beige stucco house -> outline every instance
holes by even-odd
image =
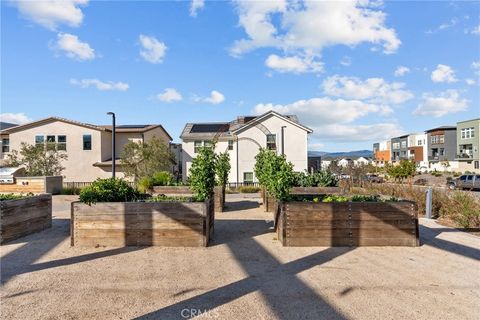
[[[65,169],[62,174],[65,181],[90,182],[98,178],[106,178],[111,177],[112,147],[112,126],[94,125],[56,117],[50,117],[45,119],[6,129],[1,131],[2,146],[8,142],[8,148],[2,148],[0,158],[5,159],[12,150],[20,150],[21,143],[36,144],[42,144],[48,142],[53,142],[57,143],[57,148],[68,155],[68,159],[63,162]],[[130,141],[141,142],[147,142],[154,136],[168,143],[173,140],[166,130],[160,125],[121,125],[116,127],[116,150],[115,159],[119,159],[124,146]],[[117,161],[117,177],[123,177],[121,161]]]
[[[294,165],[294,170],[299,172],[307,170],[308,160],[307,151],[308,135],[312,130],[300,124],[297,117],[293,115],[282,115],[272,110],[260,116],[241,116],[231,122],[215,123],[187,123],[181,135],[183,152],[182,166],[183,180],[187,179],[192,161],[196,154],[199,147],[204,146],[216,141],[215,153],[229,151],[231,167],[229,178],[229,183],[248,183],[257,181],[254,173],[255,157],[261,147],[273,150],[278,154],[284,154],[287,160]]]

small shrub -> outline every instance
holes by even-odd
[[[453,221],[459,225],[465,228],[480,228],[480,204],[478,200],[473,196],[465,192],[455,191],[451,196],[444,199],[445,203],[440,209],[440,217],[449,219]]]
[[[420,185],[424,186],[427,185],[427,180],[423,178],[421,178],[416,180],[415,180],[413,184],[416,185]]]
[[[347,197],[343,196],[332,195],[328,195],[322,199],[322,202],[328,203],[333,202],[347,202],[349,199]]]
[[[89,186],[82,189],[80,193],[80,201],[89,204],[100,202],[126,202],[135,201],[141,198],[140,193],[129,185],[124,179],[118,179],[110,178],[108,179],[98,179]]]
[[[143,177],[138,181],[137,186],[140,191],[141,192],[145,193],[149,191],[153,188],[153,181],[152,177]]]
[[[65,188],[62,188],[61,194],[64,195],[79,195],[81,191],[81,188],[75,187],[69,187]]]
[[[163,194],[161,194],[154,197],[147,198],[145,201],[146,202],[190,202],[196,200],[191,197],[179,196],[167,196]]]
[[[172,174],[168,172],[164,171],[160,171],[155,173],[151,176],[147,176],[140,179],[137,185],[140,191],[145,193],[152,189],[155,186],[169,186],[174,184],[174,178]]]
[[[315,172],[311,173],[303,172],[294,172],[294,181],[292,185],[302,187],[332,187],[337,185],[337,180],[335,176],[328,170],[322,170]]]
[[[0,194],[0,201],[13,200],[21,199],[26,197],[25,195],[17,194],[9,193],[11,194]]]
[[[253,186],[242,186],[238,188],[238,192],[243,193],[256,193],[260,192],[261,188]]]
[[[379,196],[377,195],[355,195],[351,197],[351,201],[354,202],[376,202],[379,200]]]

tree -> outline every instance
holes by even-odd
[[[229,153],[227,151],[225,152],[220,154],[216,156],[215,167],[216,174],[217,178],[217,182],[219,186],[225,187],[228,182],[228,176],[230,172],[231,168],[230,159]]]
[[[19,151],[13,149],[7,161],[7,166],[17,167],[21,166],[25,168],[25,174],[28,176],[49,176],[60,175],[65,168],[62,166],[62,162],[68,159],[67,154],[58,150],[57,145],[53,143],[35,145],[31,145],[26,143],[22,143]]]
[[[149,142],[139,143],[131,141],[126,144],[121,155],[122,166],[126,177],[132,177],[135,182],[144,177],[151,177],[156,173],[162,171],[171,171],[172,166],[175,162],[174,154],[170,150],[168,144],[157,138],[153,137]]]
[[[396,180],[402,181],[404,179],[415,176],[416,170],[416,165],[414,161],[408,160],[401,160],[399,164],[397,165],[388,165],[386,168],[388,175],[395,179]]]
[[[204,201],[212,196],[215,185],[215,169],[216,157],[214,151],[214,147],[201,147],[196,157],[192,160],[192,164],[190,170],[190,175],[189,177],[191,189],[195,192],[196,199],[199,201]]]

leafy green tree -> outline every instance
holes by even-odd
[[[416,171],[416,165],[414,161],[408,160],[401,160],[399,164],[397,165],[390,165],[390,164],[386,166],[386,170],[389,176],[393,178],[397,181],[402,181],[407,178],[412,177],[415,175]]]
[[[88,186],[82,189],[80,193],[79,200],[90,205],[90,204],[100,202],[128,202],[137,200],[140,198],[140,194],[123,179],[107,178],[109,179],[98,179]]]
[[[29,176],[46,176],[61,175],[62,171],[65,169],[62,164],[63,161],[69,159],[66,153],[58,150],[56,143],[51,143],[39,145],[31,145],[26,143],[22,143],[19,151],[13,149],[7,160],[7,166],[17,167],[22,166],[25,168],[25,174]]]
[[[320,170],[312,173],[304,172],[295,172],[295,180],[294,184],[297,186],[306,187],[329,187],[337,185],[337,180],[333,174],[328,170]]]
[[[219,186],[225,187],[228,182],[228,176],[230,172],[231,168],[230,159],[229,153],[226,151],[216,156],[215,169],[217,178],[217,182]]]
[[[167,144],[159,138],[153,137],[150,141],[142,143],[133,142],[133,141],[127,143],[124,148],[121,155],[121,162],[126,177],[131,177],[135,182],[144,177],[151,177],[156,173],[162,171],[171,171],[173,163],[175,165],[175,159],[174,155],[170,150],[168,144]]]
[[[196,199],[199,201],[204,201],[213,195],[213,191],[215,186],[215,172],[216,156],[214,152],[214,147],[201,147],[196,157],[192,160],[192,164],[190,170],[190,175],[189,177],[191,189],[195,192]]]

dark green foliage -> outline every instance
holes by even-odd
[[[332,187],[337,185],[337,180],[335,176],[328,170],[322,170],[315,172],[311,173],[303,172],[295,172],[295,180],[294,185],[301,187]]]
[[[228,182],[228,176],[230,172],[231,168],[230,159],[229,153],[227,151],[225,152],[220,154],[216,156],[215,168],[217,180],[217,184],[224,187]]]
[[[140,179],[138,183],[138,187],[141,192],[146,192],[150,190],[155,186],[169,186],[174,184],[174,178],[172,174],[168,172],[164,171],[154,173],[152,176],[147,176]]]
[[[397,165],[387,165],[386,168],[388,175],[396,180],[400,181],[410,177],[414,176],[416,172],[416,165],[414,161],[406,160],[401,160],[399,164]]]
[[[355,195],[351,197],[351,201],[354,202],[378,202],[380,197],[377,195]]]
[[[65,188],[62,188],[62,190],[61,194],[64,195],[79,195],[82,189],[77,187],[69,187]]]
[[[146,202],[191,202],[196,200],[191,197],[179,196],[167,196],[162,194],[154,197],[147,198],[145,201]]]
[[[16,167],[23,166],[25,169],[25,174],[28,176],[49,176],[60,175],[65,168],[62,166],[62,162],[68,159],[66,152],[58,151],[55,143],[51,143],[38,145],[30,145],[22,142],[20,150],[13,150],[9,156],[7,162],[8,166]]]
[[[195,196],[198,201],[204,201],[213,195],[213,191],[215,186],[215,169],[216,157],[214,151],[214,147],[202,147],[196,157],[193,159],[189,177],[191,189],[195,192]]]
[[[82,189],[80,193],[80,201],[89,204],[100,202],[129,202],[139,200],[141,197],[140,193],[129,185],[125,180],[119,179],[110,178],[108,179],[98,179],[89,186]]]
[[[13,200],[15,200],[25,198],[29,196],[33,196],[33,194],[22,195],[16,194],[12,194],[13,193],[9,194],[0,194],[0,201]]]

